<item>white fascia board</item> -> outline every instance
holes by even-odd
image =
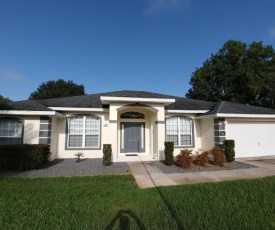
[[[110,104],[110,102],[141,102],[146,103],[144,102],[155,103],[163,103],[164,105],[168,105],[172,103],[175,103],[175,99],[156,98],[141,98],[123,97],[115,97],[101,96],[100,99],[103,105],[104,104]]]
[[[164,112],[168,113],[172,113],[187,114],[199,114],[208,112],[210,110],[167,110]]]
[[[214,114],[202,116],[195,118],[196,119],[213,118],[223,117],[224,118],[264,118],[262,119],[267,118],[275,118],[275,113],[274,115],[270,114],[234,114],[220,113],[216,113],[218,114]]]
[[[59,111],[80,111],[85,112],[83,111],[92,112],[107,112],[110,110],[106,108],[83,108],[67,107],[48,107],[51,109]]]
[[[62,114],[55,111],[31,111],[15,110],[1,110],[0,113],[0,115],[33,115],[50,116],[55,116],[61,118],[65,118],[65,115]]]

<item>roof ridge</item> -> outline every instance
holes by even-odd
[[[222,109],[225,103],[225,101],[221,101],[218,106],[217,111],[216,109],[216,113],[219,113]]]
[[[130,92],[138,93],[142,93],[153,94],[157,95],[162,96],[173,98],[177,97],[177,96],[165,94],[160,93],[156,92],[141,90],[115,90],[117,91],[112,91],[99,93],[93,94],[87,94],[90,95],[99,95],[104,94],[104,95],[108,94],[117,93],[132,93]]]
[[[51,110],[53,110],[49,108],[33,100],[27,100],[43,108],[45,108]]]

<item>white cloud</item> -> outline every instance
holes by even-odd
[[[15,71],[9,70],[3,70],[5,71],[0,71],[0,80],[10,81],[14,82],[18,82],[24,79],[22,75],[21,77],[21,75],[16,73]]]
[[[145,15],[161,14],[174,13],[179,11],[190,6],[190,0],[149,0],[148,5],[148,6],[144,11]]]
[[[270,36],[273,38],[275,38],[275,25],[274,27],[270,29]]]

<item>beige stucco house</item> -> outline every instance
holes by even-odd
[[[275,155],[275,110],[226,102],[214,103],[142,91],[118,91],[112,92],[88,95],[50,99],[31,101],[31,100],[12,102],[0,106],[0,144],[20,144],[25,143],[36,144],[40,143],[51,144],[51,159],[62,158],[74,158],[76,152],[83,151],[85,158],[102,158],[102,144],[112,144],[112,157],[114,162],[135,160],[139,159],[148,160],[164,160],[164,141],[173,141],[175,146],[174,156],[178,154],[181,149],[186,148],[194,150],[203,149],[209,149],[215,146],[223,147],[224,139],[234,139],[236,147],[236,157],[245,157]]]

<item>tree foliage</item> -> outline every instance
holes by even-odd
[[[274,101],[275,103],[275,51],[271,45],[264,46],[262,42],[253,42],[248,45],[239,41],[229,40],[223,46],[216,54],[212,54],[211,57],[204,62],[202,67],[196,69],[192,74],[190,82],[191,87],[185,97],[210,101],[222,101],[222,100],[259,106],[275,108]]]
[[[8,98],[6,98],[1,95],[0,96],[0,104],[3,104],[7,102],[12,101]]]
[[[72,81],[66,81],[62,79],[58,79],[57,81],[50,80],[45,83],[40,84],[36,91],[30,94],[30,95],[29,99],[34,100],[46,99],[62,97],[73,96],[83,95],[85,94],[85,90],[83,85],[78,85]]]

